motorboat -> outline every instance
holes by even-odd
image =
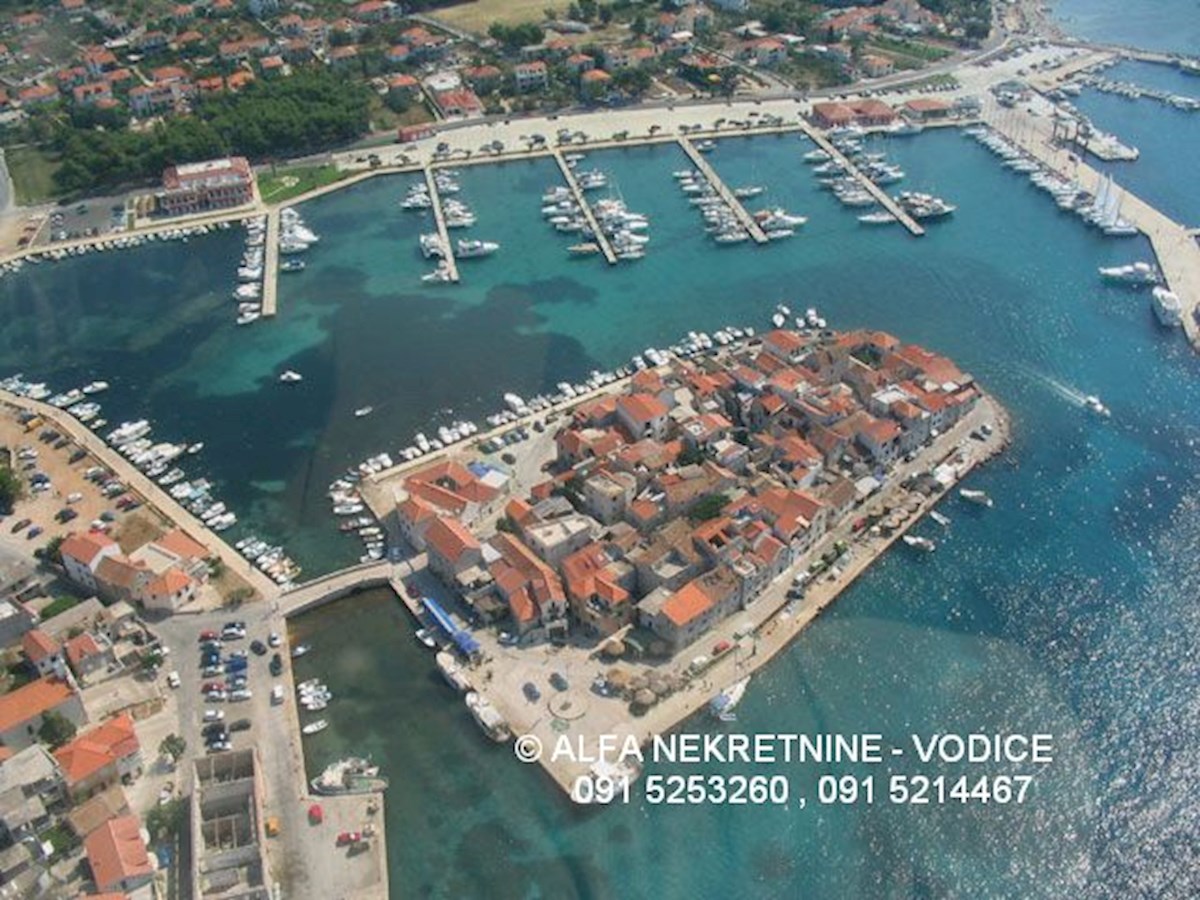
[[[864,214],[857,217],[860,223],[870,225],[885,225],[892,224],[898,221],[890,212],[884,211],[878,211],[870,213]]]
[[[1098,271],[1102,278],[1109,281],[1134,286],[1150,286],[1158,284],[1160,280],[1157,269],[1150,263],[1139,261],[1125,265],[1110,267],[1100,267]]]
[[[929,514],[931,519],[943,527],[948,527],[951,523],[950,518],[936,510],[931,510]]]
[[[373,406],[368,405],[368,406],[361,407],[354,410],[354,416],[357,418],[362,418],[371,414],[374,410]]]
[[[298,383],[303,380],[303,376],[293,370],[285,370],[279,377],[279,381],[283,383]]]
[[[460,259],[484,257],[496,252],[500,248],[500,243],[474,239],[461,239],[456,242],[455,257]]]
[[[307,654],[312,649],[310,645],[302,643],[293,648],[290,654],[293,659],[299,658]]]
[[[473,717],[489,738],[498,743],[502,743],[512,738],[512,731],[503,717],[490,702],[475,691],[469,691],[465,698],[465,703]]]
[[[1101,402],[1101,400],[1095,395],[1087,395],[1084,399],[1084,407],[1095,414],[1106,418],[1111,416],[1111,410]]]
[[[430,629],[425,628],[421,628],[416,631],[415,635],[420,642],[426,647],[434,650],[437,646],[436,641]]]
[[[991,497],[984,491],[963,488],[959,490],[959,496],[966,501],[979,505],[990,508],[994,505]]]
[[[1182,326],[1182,305],[1179,299],[1173,292],[1162,287],[1154,287],[1152,294],[1152,308],[1156,317],[1162,326],[1171,328]]]
[[[910,547],[925,552],[932,552],[936,550],[936,545],[933,541],[923,537],[915,536],[905,534],[903,538],[904,543]]]
[[[316,734],[324,730],[328,727],[328,722],[324,719],[320,719],[307,724],[302,727],[301,731],[303,735],[308,736]]]
[[[109,388],[109,384],[104,381],[94,381],[82,387],[82,393],[86,395],[90,395],[103,392]]]

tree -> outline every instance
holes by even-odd
[[[145,818],[146,827],[151,836],[152,840],[158,840],[164,837],[176,835],[183,825],[186,809],[183,798],[172,798],[166,802],[159,804],[149,811]]]
[[[725,494],[707,494],[694,503],[688,512],[689,518],[694,521],[705,521],[717,517],[730,500]]]
[[[53,749],[57,749],[72,739],[76,733],[76,726],[63,715],[54,709],[45,713],[42,718],[42,723],[37,733],[39,740],[48,745]]]
[[[159,754],[170,757],[173,764],[178,762],[183,755],[186,749],[186,740],[177,734],[172,733],[166,736],[161,742],[159,746]]]
[[[0,513],[10,514],[15,503],[23,497],[23,487],[19,478],[11,468],[5,466],[0,468]]]

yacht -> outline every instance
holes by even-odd
[[[567,251],[571,256],[580,258],[594,255],[601,252],[600,246],[594,242],[585,242],[569,246]]]
[[[295,371],[289,369],[283,372],[279,377],[279,381],[283,383],[297,383],[303,380],[303,376]]]
[[[1165,327],[1178,327],[1182,325],[1182,306],[1177,296],[1173,292],[1162,287],[1154,287],[1152,294],[1152,308],[1159,322]]]
[[[1138,261],[1126,265],[1110,267],[1100,267],[1098,271],[1102,278],[1108,281],[1135,286],[1149,286],[1158,284],[1160,279],[1156,268],[1148,262]]]
[[[830,160],[830,154],[826,151],[820,148],[816,148],[804,154],[802,158],[805,163],[814,164],[826,162]]]
[[[444,283],[450,283],[453,279],[453,275],[449,267],[444,261],[434,270],[421,276],[422,282],[439,284]]]
[[[735,718],[732,711],[743,697],[747,688],[750,678],[748,676],[737,681],[717,694],[709,703],[709,709],[712,715],[723,721],[733,721]]]
[[[1099,416],[1107,418],[1111,416],[1111,410],[1103,404],[1101,400],[1095,395],[1089,395],[1084,398],[1084,404],[1085,408]]]
[[[923,552],[932,552],[936,550],[936,544],[932,541],[923,537],[908,535],[907,534],[902,537],[905,544]]]
[[[898,220],[889,212],[883,210],[861,215],[857,217],[860,223],[870,225],[885,225],[894,223]]]
[[[475,691],[470,691],[466,694],[465,702],[472,715],[488,737],[498,743],[504,743],[512,737],[512,733],[507,723],[502,716],[490,702]]]
[[[968,489],[959,489],[959,496],[966,501],[989,508],[993,506],[993,500],[984,491]]]
[[[734,196],[739,199],[748,199],[756,197],[764,193],[766,188],[760,185],[750,185],[737,188],[734,191]]]
[[[90,395],[103,392],[109,388],[109,384],[104,381],[93,381],[82,388],[82,394]]]
[[[446,254],[441,242],[440,237],[434,233],[424,233],[419,236],[419,245],[422,253],[425,258],[444,258]]]
[[[490,255],[499,249],[499,243],[473,239],[461,239],[456,242],[455,256],[460,259],[482,257]]]
[[[368,405],[368,406],[361,407],[354,410],[354,416],[357,418],[362,418],[370,415],[374,410],[373,406]]]

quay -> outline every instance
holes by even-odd
[[[278,207],[268,212],[265,244],[261,314],[265,317],[275,317],[277,310],[277,293],[279,266],[279,237],[281,213]]]
[[[841,151],[836,148],[823,132],[801,118],[801,128],[809,139],[828,154],[843,167],[847,174],[854,179],[892,215],[905,226],[913,236],[919,237],[925,235],[925,229],[911,216],[901,208],[891,196],[863,174]]]
[[[0,390],[0,401],[13,408],[33,412],[65,434],[101,464],[107,468],[148,504],[220,559],[228,571],[243,579],[265,600],[275,599],[279,591],[278,586],[245,559],[199,519],[185,509],[161,487],[66,411],[45,403]]]
[[[1200,306],[1200,247],[1190,231],[1124,188],[1120,214],[1140,230],[1151,243],[1167,287],[1180,299],[1184,331],[1193,347],[1200,351],[1200,322],[1196,319]],[[1015,116],[1012,109],[1004,109],[1002,116],[993,106],[984,112],[984,122],[1067,180],[1077,179],[1082,188],[1095,195],[1099,190],[1102,178],[1101,174],[1073,153],[1056,145],[1042,118],[1021,113]]]
[[[703,174],[710,185],[718,194],[756,243],[765,244],[769,240],[758,222],[750,215],[741,202],[722,180],[713,168],[687,137],[680,135],[678,139],[678,144],[696,167]]]
[[[565,159],[561,150],[556,148],[552,154],[588,225],[594,235],[593,239],[598,245],[608,264],[613,265],[618,261],[610,242],[600,227],[595,217],[590,204],[583,191],[580,187],[572,169]]]
[[[450,283],[458,283],[460,279],[453,246],[445,220],[440,197],[432,167],[426,166],[423,171],[429,195],[432,205],[432,210],[441,244],[445,251],[443,261],[449,274]]]

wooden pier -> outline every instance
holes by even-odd
[[[925,229],[910,215],[902,209],[896,201],[877,185],[863,174],[848,158],[829,141],[825,134],[802,119],[802,131],[834,160],[844,167],[846,174],[854,179],[882,206],[908,229],[911,234],[918,237],[925,235]]]
[[[1200,246],[1190,231],[1124,188],[1120,215],[1140,230],[1151,243],[1167,287],[1180,299],[1184,331],[1194,348],[1200,351],[1200,323],[1196,320],[1200,307]],[[1046,124],[1039,118],[1021,116],[1019,122],[1010,109],[1001,115],[994,107],[985,111],[984,120],[1015,145],[1023,149],[1067,180],[1077,180],[1084,189],[1096,196],[1101,186],[1102,175],[1068,150],[1055,144]]]
[[[427,187],[440,242],[445,251],[443,262],[449,274],[449,280],[453,283],[458,283],[460,279],[452,242],[446,225],[439,192],[437,188],[435,176],[432,168],[426,165],[424,172]]]
[[[557,148],[552,151],[553,157],[558,165],[562,174],[594,236],[592,239],[597,243],[607,262],[611,265],[617,264],[618,260],[609,240],[602,230],[594,215],[590,204],[579,185],[572,169],[565,159],[561,151]]]
[[[680,136],[677,142],[696,167],[705,177],[710,185],[718,194],[756,243],[765,245],[769,240],[761,226],[749,213],[741,202],[722,180],[713,168],[686,136]]]
[[[281,210],[277,208],[268,212],[264,252],[262,296],[261,313],[263,317],[275,317],[277,310],[277,292],[279,269],[279,245]]]

